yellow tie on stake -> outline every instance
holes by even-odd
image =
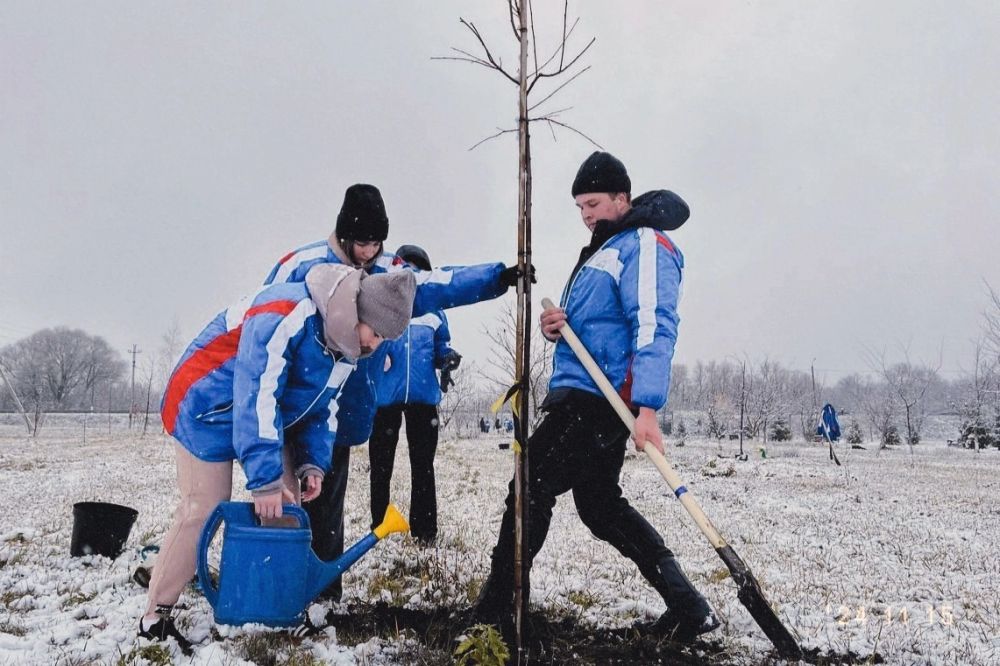
[[[513,451],[519,455],[522,451],[522,447],[520,442],[517,438],[520,431],[519,399],[520,384],[516,384],[511,387],[490,406],[491,413],[495,414],[500,411],[507,402],[511,402],[511,408],[514,424],[514,440],[512,446]]]

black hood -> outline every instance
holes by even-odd
[[[690,211],[686,202],[673,192],[666,190],[655,190],[643,194],[632,200],[632,208],[618,221],[599,220],[595,225],[590,243],[581,250],[579,259],[570,276],[570,281],[582,265],[606,242],[612,237],[626,230],[648,227],[663,231],[672,231],[683,225],[689,219]]]
[[[689,218],[690,210],[686,202],[673,192],[666,190],[653,190],[633,199],[631,208],[618,222],[598,221],[594,230],[594,235],[604,235],[604,240],[624,230],[648,227],[663,231],[673,231],[683,225]]]

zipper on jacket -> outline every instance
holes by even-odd
[[[411,358],[410,354],[411,348],[411,336],[410,334],[412,325],[408,325],[406,332],[406,377],[404,397],[404,403],[408,403],[410,383],[410,372]]]
[[[626,230],[623,230],[605,241],[587,260],[576,272],[569,283],[564,290],[559,306],[565,310],[567,304],[573,287],[583,270],[597,254],[601,251],[615,238]],[[556,376],[557,370],[558,356],[553,352],[553,363],[552,376]],[[561,337],[557,344],[563,342]]]

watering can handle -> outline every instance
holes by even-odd
[[[223,520],[222,504],[219,504],[208,519],[201,533],[198,550],[198,566],[197,571],[199,582],[204,594],[210,605],[215,608],[218,598],[218,589],[213,587],[208,565],[208,552],[209,546]]]

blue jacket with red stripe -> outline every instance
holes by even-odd
[[[275,483],[282,475],[282,446],[290,444],[297,472],[313,467],[329,471],[336,423],[336,398],[355,365],[346,359],[336,359],[323,344],[323,323],[304,283],[272,285],[228,308],[215,317],[187,348],[167,383],[161,411],[165,429],[198,459],[213,462],[239,459],[247,477],[249,491]]]
[[[382,343],[386,349],[389,366],[380,381],[378,395],[378,407],[396,404],[424,404],[437,405],[442,397],[440,385],[435,369],[441,367],[447,354],[452,351],[450,345],[450,334],[446,317],[443,310],[413,318],[404,334],[396,340]]]
[[[503,263],[482,264],[463,267],[442,267],[427,271],[417,270],[392,253],[382,253],[368,270],[369,274],[399,270],[414,270],[417,286],[412,315],[418,316],[431,312],[496,298],[506,291],[499,278]],[[378,403],[378,392],[388,348],[383,344],[369,357],[358,361],[357,370],[349,379],[339,400],[338,428],[335,446],[355,446],[365,443],[370,436]],[[302,282],[309,268],[319,263],[344,263],[324,239],[302,247],[282,258],[266,278],[265,284],[284,282]]]
[[[684,263],[682,254],[661,229],[678,227],[688,216],[687,204],[670,191],[654,191],[636,198],[630,211],[617,224],[605,226],[607,239],[580,265],[563,292],[561,303],[566,312],[567,320],[613,385],[632,406],[659,409],[666,403],[670,381],[671,366],[679,320],[677,312]],[[601,395],[600,391],[566,342],[560,338],[556,344],[549,389],[574,388]],[[601,229],[597,228],[594,236],[599,242]]]

